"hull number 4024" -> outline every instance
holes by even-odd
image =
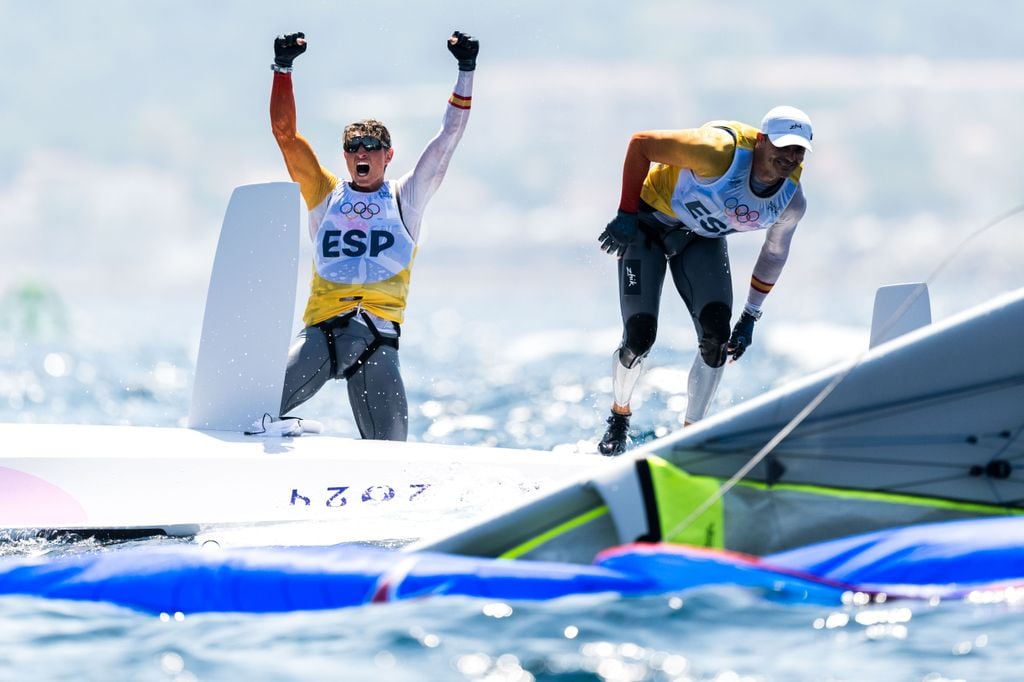
[[[423,493],[431,486],[427,484],[408,484],[398,489],[389,485],[371,485],[361,492],[357,489],[353,490],[351,486],[326,487],[326,492],[320,495],[309,496],[301,494],[296,487],[291,490],[290,506],[313,506],[315,498],[318,507],[321,503],[328,507],[343,507],[351,503],[382,503],[392,501],[406,502],[411,501]]]

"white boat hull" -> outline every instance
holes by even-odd
[[[390,519],[407,528],[406,537],[418,537],[420,530],[435,530],[442,516],[449,521],[464,520],[521,500],[523,496],[563,484],[609,461],[601,456],[490,448],[358,440],[328,436],[307,435],[296,438],[259,438],[223,431],[121,426],[3,424],[0,429],[5,454],[0,460],[0,529],[152,529],[174,535],[190,535],[212,526],[310,521],[336,522]]]

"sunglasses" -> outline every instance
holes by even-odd
[[[385,143],[380,139],[374,136],[357,136],[350,139],[344,143],[344,151],[348,153],[357,153],[361,145],[367,151],[375,151],[389,148],[389,145]]]

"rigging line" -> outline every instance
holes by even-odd
[[[784,453],[787,462],[796,462],[800,461],[811,462],[825,461],[837,464],[866,465],[884,465],[890,467],[900,466],[917,468],[925,466],[933,470],[961,470],[961,476],[976,462],[952,462],[932,463],[924,462],[920,459],[904,459],[881,456],[872,457],[861,455],[848,454],[831,457],[823,457],[810,453],[811,454],[787,450]],[[985,462],[991,460],[979,460]]]
[[[1006,437],[1005,442],[1002,447],[997,449],[997,452],[993,453],[991,460],[995,460],[998,456],[1008,460],[1011,457],[1015,456],[1011,449],[1011,447],[1024,430],[1024,425],[1016,430],[1016,433],[1006,433]],[[1006,454],[1009,450],[1011,454]]]
[[[1015,388],[1024,382],[1024,375],[1018,374],[1001,379],[960,386],[930,393],[911,396],[870,407],[863,407],[833,414],[824,421],[815,422],[814,426],[808,425],[811,430],[809,434],[816,433],[814,429],[826,431],[837,426],[848,426],[885,416],[898,416],[899,414],[946,402],[950,402],[968,397],[976,397],[983,394]]]
[[[883,448],[902,447],[914,447],[929,448],[958,445],[970,446],[977,453],[989,453],[999,456],[1008,451],[1015,456],[1024,450],[1018,450],[1010,438],[998,433],[968,433],[964,435],[948,435],[934,436],[923,434],[914,434],[866,437],[855,440],[851,437],[833,438],[829,442],[851,454],[847,455],[822,454],[816,433],[802,433],[790,441],[783,452],[790,458],[817,459],[826,459],[830,461],[846,461],[852,459],[893,463],[913,464],[921,462],[918,457],[907,459],[887,454],[870,457],[856,453]],[[703,463],[727,456],[740,456],[750,448],[728,448],[707,449],[705,456],[699,458],[674,460],[681,466]],[[941,466],[937,462],[932,466]]]
[[[662,537],[674,537],[689,526],[744,478],[794,430],[830,396],[872,349],[868,348],[857,355],[846,369],[836,375],[828,384],[729,479],[714,493]],[[911,293],[886,322],[880,333],[884,335],[909,308],[934,280],[962,251],[967,244],[981,234],[1011,217],[1024,212],[1024,204],[1020,204],[995,217],[969,234],[936,266],[925,280]]]
[[[986,476],[985,482],[993,499],[999,504],[1004,506],[1008,503],[1003,500],[1004,495],[1000,495],[1000,489],[997,485],[997,482],[991,477]],[[1017,480],[1017,481],[1007,478],[999,481],[1008,485],[1003,487],[1009,487],[1009,483],[1015,483],[1019,485],[1023,482]],[[1004,491],[1004,494],[1008,495],[1010,491]]]
[[[1017,449],[1012,438],[1006,438],[997,433],[984,433],[974,439],[973,433],[970,440],[962,437],[944,436],[908,435],[887,437],[883,436],[853,440],[849,438],[830,441],[848,453],[844,455],[822,454],[818,445],[814,442],[807,444],[802,441],[808,434],[802,432],[800,438],[791,440],[783,451],[787,459],[817,460],[853,463],[875,463],[917,465],[921,463],[919,458],[906,459],[887,455],[869,456],[862,454],[864,450],[898,446],[903,447],[930,447],[966,444],[984,452],[1006,457],[1024,457],[1024,449]],[[672,461],[683,469],[730,457],[734,458],[742,455],[750,449],[738,446],[727,448],[721,447],[692,451],[693,457],[680,457],[677,450]],[[960,466],[955,463],[932,463],[936,467],[947,467]]]
[[[806,437],[812,437],[835,428],[856,425],[863,422],[889,416],[897,416],[903,412],[912,411],[928,405],[960,399],[966,396],[974,396],[1015,387],[1024,383],[1024,374],[1016,374],[1005,378],[948,389],[942,391],[908,397],[873,406],[856,408],[834,413],[824,420],[808,423],[802,435]],[[727,443],[738,438],[750,437],[776,429],[777,425],[768,425],[730,433],[728,440],[720,438],[716,440],[707,441],[706,444]],[[732,453],[739,452],[742,448],[724,451]]]
[[[838,491],[854,491],[858,493],[873,493],[878,494],[930,498],[935,497],[923,493],[910,491],[916,488],[938,484],[942,484],[964,479],[963,473],[950,476],[937,476],[927,479],[906,483],[902,483],[885,486],[860,486],[856,487],[844,485],[826,484],[810,482],[794,483],[783,483],[771,485],[764,483],[739,481],[738,485],[762,486],[774,488],[805,489],[814,489]],[[961,501],[968,501],[974,504],[992,504],[987,502],[957,498]],[[1024,485],[1024,481],[1009,479],[1005,479],[1006,482]]]
[[[901,436],[889,438],[880,437],[855,443],[849,440],[833,440],[837,447],[841,448],[845,454],[822,455],[818,446],[801,444],[800,440],[791,440],[788,447],[782,451],[788,460],[829,461],[840,463],[885,464],[917,466],[922,463],[919,457],[909,458],[895,457],[888,454],[872,456],[864,453],[864,449],[878,450],[879,448],[904,447],[930,447],[956,445],[969,445],[986,454],[993,450],[996,454],[1003,454],[1007,448],[1001,443],[1003,439],[992,436],[986,439],[987,443],[969,442],[962,438],[936,438]],[[684,469],[726,458],[737,458],[749,449],[737,448],[708,450],[703,452],[701,457],[673,459],[674,464]],[[961,463],[932,463],[928,466],[940,468],[961,466]],[[1014,450],[1012,456],[1024,456],[1024,452]],[[802,449],[815,447],[816,449]]]

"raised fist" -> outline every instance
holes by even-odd
[[[448,49],[458,61],[459,71],[471,71],[475,70],[476,60],[479,50],[479,41],[471,36],[456,30],[447,41]]]
[[[294,59],[305,51],[307,47],[307,43],[303,32],[298,32],[279,36],[274,40],[275,60],[275,64],[280,67],[285,68],[291,68]]]

